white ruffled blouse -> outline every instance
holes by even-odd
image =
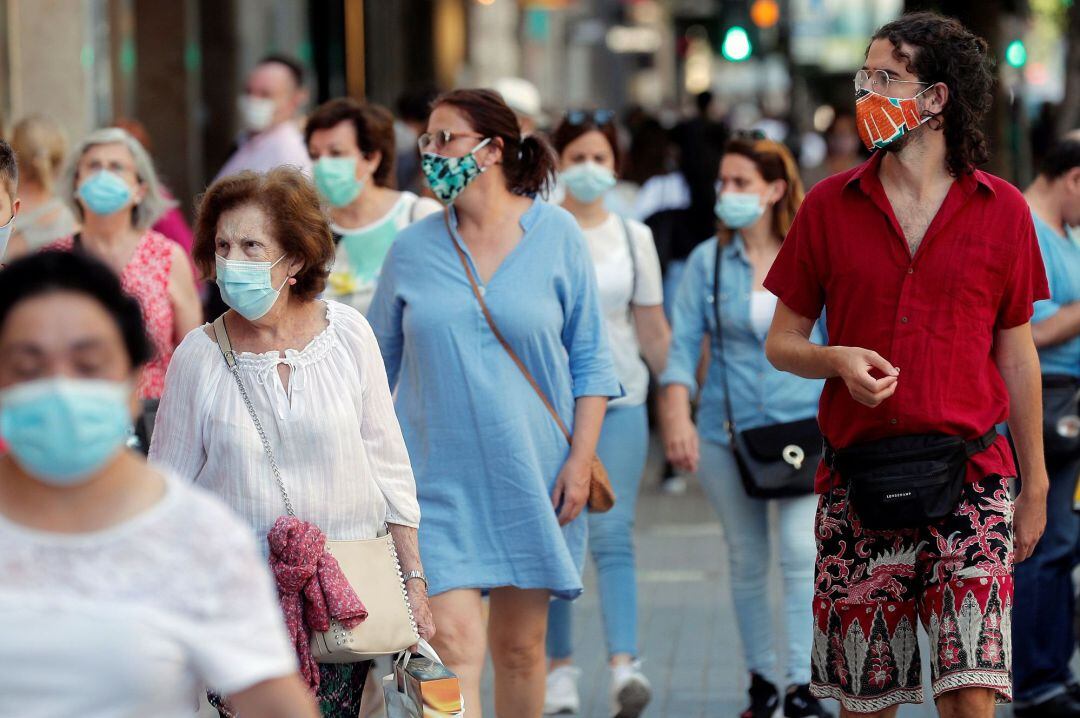
[[[377,341],[363,315],[345,304],[327,301],[327,328],[301,350],[286,350],[284,359],[277,353],[238,353],[238,371],[266,433],[297,517],[316,524],[332,540],[375,538],[385,522],[417,527],[420,517],[413,474],[395,411]],[[264,537],[285,508],[262,444],[235,382],[215,342],[200,327],[190,332],[174,353],[157,416],[149,459],[219,496]],[[280,362],[291,367],[287,392],[276,369]]]

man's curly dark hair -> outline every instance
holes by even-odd
[[[873,36],[873,40],[886,39],[894,46],[893,56],[921,81],[946,84],[949,91],[948,100],[941,115],[928,123],[935,129],[944,126],[946,149],[946,162],[951,176],[967,175],[990,158],[989,143],[982,129],[982,118],[993,102],[993,60],[988,54],[987,42],[964,27],[959,21],[930,12],[916,12],[907,14],[881,27]],[[904,52],[903,45],[913,47],[914,53]]]

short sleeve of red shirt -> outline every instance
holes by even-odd
[[[1030,212],[1026,211],[1021,214],[1021,221],[1017,231],[1023,238],[1018,244],[1018,251],[1003,293],[995,324],[996,330],[1009,329],[1027,323],[1033,315],[1033,305],[1035,301],[1049,298],[1049,289],[1041,253]]]
[[[764,286],[789,308],[808,319],[818,319],[824,306],[825,297],[823,279],[818,270],[823,264],[824,249],[816,245],[824,241],[825,234],[815,226],[817,217],[814,195],[813,191],[806,198],[798,211],[779,252],[764,282]]]

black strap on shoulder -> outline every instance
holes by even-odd
[[[730,396],[726,362],[723,349],[723,331],[721,317],[721,299],[720,292],[722,268],[722,256],[724,248],[717,237],[715,259],[714,263],[712,300],[715,325],[714,339],[717,351],[717,360],[720,364],[720,372],[723,386],[724,404],[726,414],[725,429],[732,442],[736,431]]]
[[[620,220],[630,256],[632,267],[632,273],[633,279],[632,284],[631,303],[633,303],[633,299],[636,294],[638,283],[638,266],[634,242],[629,224],[625,218],[620,216]]]
[[[632,268],[632,285],[630,301],[627,306],[627,314],[631,321],[633,320],[633,314],[632,310],[637,291],[638,281],[638,266],[635,248],[629,224],[625,217],[619,216],[620,220],[630,256]]]

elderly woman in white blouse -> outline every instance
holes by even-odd
[[[387,523],[396,544],[421,637],[435,634],[417,544],[419,512],[412,471],[395,413],[381,356],[373,333],[360,313],[346,305],[318,300],[334,255],[332,237],[313,186],[296,169],[280,168],[265,174],[247,172],[220,179],[209,188],[200,205],[193,256],[205,276],[214,277],[230,310],[223,317],[247,393],[265,431],[297,517],[317,525],[330,540],[370,539]],[[259,435],[208,325],[192,331],[177,348],[168,372],[149,459],[219,495],[264,537],[286,509]],[[319,704],[324,716],[357,716],[368,664],[320,664]]]

